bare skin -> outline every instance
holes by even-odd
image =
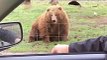
[[[59,45],[54,46],[51,51],[52,54],[61,53],[69,53],[69,45],[61,44],[57,44]]]

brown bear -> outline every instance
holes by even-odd
[[[68,24],[69,26],[68,21],[68,17],[66,13],[62,7],[58,5],[53,5],[47,9],[39,18],[35,21],[34,22],[31,29],[29,37],[29,42],[31,42],[42,39],[43,40],[46,42],[56,41],[65,40],[66,41],[67,40],[68,32]]]

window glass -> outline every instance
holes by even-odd
[[[27,54],[25,53],[30,54],[28,53],[37,54],[50,53],[51,49],[57,44],[68,44],[79,41],[85,40],[89,38],[92,38],[97,37],[102,35],[105,36],[107,35],[107,5],[107,1],[101,0],[83,0],[77,0],[81,5],[82,6],[75,5],[71,5],[67,4],[71,1],[67,0],[58,0],[58,5],[60,5],[64,10],[68,16],[68,22],[69,26],[67,39],[69,40],[65,41],[57,41],[47,42],[46,44],[46,39],[42,39],[42,37],[37,41],[36,41],[29,43],[29,36],[32,26],[33,22],[40,23],[36,21],[41,19],[45,16],[38,18],[38,17],[42,15],[45,11],[52,14],[52,12],[48,12],[48,7],[53,6],[50,4],[51,0],[32,0],[29,2],[24,2],[8,15],[2,22],[8,22],[17,21],[21,22],[23,29],[24,36],[23,37],[23,41],[19,44],[8,49],[0,53],[5,54],[10,54],[14,53],[18,54],[19,53],[24,54],[22,53]],[[59,23],[58,26],[60,27],[55,28],[53,25],[55,24],[53,23],[49,25],[46,25],[46,27],[42,28],[34,27],[39,29],[36,30],[48,29],[46,30],[50,31],[54,32],[54,34],[60,34],[60,32],[57,32],[58,30],[63,31],[63,27],[62,29],[60,28],[61,24]],[[62,20],[64,17],[59,15],[59,16],[54,12],[56,14],[53,14],[57,22],[55,23],[60,22],[58,20],[62,18]],[[42,26],[47,23],[42,23],[41,25],[37,24],[41,27]],[[38,36],[41,34],[41,35],[45,35],[43,33],[39,33]],[[56,36],[56,35],[52,35],[53,36],[55,36],[53,39],[56,40],[55,38]],[[55,29],[57,29],[57,31],[55,32],[54,28]],[[50,18],[51,21],[51,18],[49,16],[48,20]],[[48,23],[46,24],[50,23],[52,22],[47,22]],[[48,34],[52,34],[50,33],[46,33]],[[36,34],[35,31],[34,33]],[[49,15],[51,16],[53,15]],[[59,18],[60,16],[61,18]],[[40,32],[39,30],[38,32]]]

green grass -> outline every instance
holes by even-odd
[[[67,5],[67,1],[60,1],[60,3],[59,3],[65,10],[69,16],[70,25],[69,34],[68,38],[69,40],[65,42],[64,41],[56,42],[52,42],[48,44],[46,44],[42,41],[37,41],[32,43],[28,43],[28,39],[29,31],[30,31],[32,22],[36,20],[36,18],[44,12],[44,11],[51,5],[47,3],[49,2],[43,1],[42,2],[38,1],[32,0],[32,7],[29,9],[25,9],[23,4],[22,4],[6,17],[2,22],[18,21],[22,23],[24,35],[23,40],[21,43],[9,49],[8,50],[8,51],[13,52],[49,52],[53,46],[55,46],[57,44],[67,44],[79,41],[85,40],[89,38],[92,38],[103,35],[107,35],[106,32],[107,34],[107,26],[105,25],[97,24],[96,21],[91,20],[94,19],[98,17],[107,17],[107,4],[103,2],[79,2],[81,3],[83,7],[80,8],[80,7],[71,6]],[[99,4],[99,6],[97,7],[91,7],[96,5]],[[94,15],[93,12],[97,12],[97,15]]]

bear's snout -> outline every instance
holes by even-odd
[[[57,23],[57,18],[54,14],[51,18],[53,23]]]
[[[51,21],[54,23],[57,21],[53,20]]]

